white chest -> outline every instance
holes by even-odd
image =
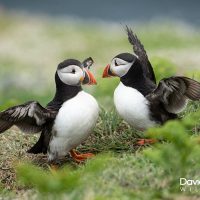
[[[89,94],[83,91],[78,93],[75,97],[65,102],[60,109],[58,114],[55,120],[54,126],[53,128],[56,132],[57,137],[63,138],[67,143],[73,146],[73,145],[77,145],[87,138],[91,131],[95,125],[98,117],[99,109],[98,105],[95,99]]]
[[[125,86],[122,82],[121,82],[115,90],[114,95],[114,103],[117,111],[122,118],[133,127],[141,129],[145,129],[154,125],[154,122],[151,121],[149,117],[149,113],[148,102],[146,99],[140,92],[133,88]]]

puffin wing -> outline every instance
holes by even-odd
[[[147,77],[155,83],[156,83],[156,80],[154,72],[152,67],[145,50],[144,47],[138,38],[136,34],[133,33],[132,29],[131,29],[127,26],[126,25],[127,36],[128,34],[128,39],[131,45],[133,45],[133,49],[134,53],[138,56],[139,60],[140,60],[143,67],[143,71],[144,71],[146,77]]]
[[[163,104],[166,110],[171,113],[176,113],[174,114],[181,112],[185,107],[187,105],[188,99],[192,100],[196,101],[195,100],[199,101],[200,99],[200,83],[192,79],[185,77],[178,76],[176,77],[172,77],[164,79],[161,80],[158,85],[156,89],[150,94],[152,98],[156,98],[160,100]]]
[[[42,107],[38,102],[34,101],[31,101],[24,104],[18,105],[7,109],[7,110],[0,112],[0,133],[1,133],[8,129],[12,126],[15,125],[23,131],[26,132],[36,133],[41,131],[42,130],[42,126],[48,121],[54,119],[56,116],[57,112],[53,112]]]

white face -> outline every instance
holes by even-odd
[[[77,86],[75,85],[80,85],[81,81],[83,80],[85,75],[83,71],[79,66],[74,65],[70,65],[64,68],[60,69],[57,70],[57,72],[59,77],[62,82],[68,85]]]
[[[134,61],[130,63],[119,58],[113,58],[113,60],[112,60],[110,68],[111,72],[120,77],[124,76],[129,70],[131,67]]]

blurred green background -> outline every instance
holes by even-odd
[[[200,3],[196,0],[191,3],[179,0],[166,2],[161,2],[157,0],[151,2],[147,0],[136,1],[128,0],[123,1],[117,0],[111,0],[105,3],[88,0],[81,2],[77,0],[73,1],[58,0],[56,3],[52,0],[34,1],[18,0],[14,1],[10,0],[0,0],[0,109],[29,100],[33,99],[38,101],[45,105],[50,101],[55,92],[54,75],[58,63],[68,58],[75,58],[81,61],[90,56],[94,59],[95,63],[92,69],[97,78],[98,86],[88,87],[84,88],[94,95],[103,107],[112,108],[112,97],[113,91],[119,81],[117,78],[109,79],[102,79],[101,76],[103,69],[111,60],[115,55],[124,52],[132,52],[132,48],[128,43],[126,34],[124,29],[125,23],[133,28],[144,45],[155,70],[157,79],[159,80],[164,77],[174,75],[186,75],[199,79],[200,49],[200,31],[199,27],[200,23],[200,15],[197,9]]]
[[[83,23],[82,21],[41,16],[35,16],[13,12],[9,12],[3,11],[0,15],[0,108],[3,109],[11,105],[24,102],[32,99],[37,100],[44,105],[50,101],[55,92],[54,75],[58,63],[68,58],[75,58],[81,61],[90,56],[94,59],[95,63],[92,70],[96,76],[98,82],[98,86],[86,87],[84,88],[92,93],[98,100],[103,107],[109,107],[112,103],[112,96],[114,88],[119,81],[117,78],[109,79],[102,79],[101,76],[104,68],[116,54],[123,52],[132,52],[132,47],[128,42],[124,28],[124,24],[100,22],[96,23],[92,22]],[[164,23],[154,23],[152,22],[140,24],[128,23],[129,26],[133,28],[144,45],[148,53],[149,58],[153,65],[158,79],[172,75],[187,75],[199,79],[200,49],[200,29],[184,24],[167,21]]]

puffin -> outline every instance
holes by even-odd
[[[15,125],[22,131],[26,133],[41,133],[39,140],[28,152],[36,154],[41,153],[47,154],[48,162],[50,165],[55,166],[59,163],[60,159],[63,159],[69,152],[75,161],[81,162],[88,158],[93,157],[92,153],[81,154],[75,151],[75,148],[87,139],[96,124],[99,114],[99,107],[95,98],[91,95],[83,90],[81,85],[84,84],[92,85],[97,84],[93,74],[89,70],[90,66],[94,63],[91,57],[81,62],[75,59],[66,59],[58,65],[55,74],[55,78],[56,90],[54,98],[44,108],[38,101],[30,101],[23,104],[8,108],[7,110],[0,112],[0,134]]]
[[[121,53],[113,58],[110,64],[106,66],[103,72],[103,78],[112,77],[120,77],[120,82],[114,92],[114,104],[119,115],[131,126],[138,130],[143,131],[151,127],[158,125],[163,125],[166,121],[179,118],[178,114],[186,108],[188,100],[199,101],[200,99],[200,83],[190,78],[182,76],[174,76],[161,79],[157,85],[156,83],[156,79],[153,68],[149,60],[143,45],[131,28],[126,25],[126,30],[129,42],[133,47],[134,53]],[[155,143],[155,139],[141,139],[136,143],[140,145]]]

